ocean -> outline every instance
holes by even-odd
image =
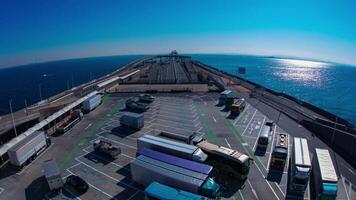
[[[339,64],[310,61],[257,56],[235,55],[193,54],[192,57],[209,65],[233,74],[236,74],[238,67],[245,67],[247,79],[277,91],[283,92],[315,105],[344,118],[356,125],[356,105],[354,102],[356,98],[356,67]],[[67,89],[89,81],[109,73],[140,57],[137,55],[133,56],[116,56],[75,59],[42,63],[27,65],[23,66],[0,69],[0,116],[9,112],[9,100],[12,99],[13,110],[24,108],[26,99],[28,105],[32,104],[41,100],[54,95]]]

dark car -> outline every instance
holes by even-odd
[[[82,193],[86,192],[88,190],[89,186],[83,179],[78,176],[72,175],[70,175],[66,180],[66,184],[70,186],[79,192]]]

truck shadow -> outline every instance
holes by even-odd
[[[266,153],[266,148],[261,148],[257,147],[254,153],[255,156],[261,156],[261,157],[265,155]]]
[[[101,164],[105,165],[109,164],[115,160],[116,159],[114,159],[109,156],[105,155],[105,154],[93,151],[89,153],[84,156],[84,158],[85,158],[95,163],[103,163]]]
[[[272,169],[271,168],[268,172],[266,179],[269,181],[275,182],[279,184],[281,183],[282,178],[283,174],[283,170]]]
[[[19,172],[18,170],[11,168],[10,164],[8,162],[6,165],[1,168],[0,169],[0,180],[4,179],[13,175]]]
[[[50,190],[46,181],[45,175],[40,177],[32,181],[25,190],[25,192],[26,200],[40,200],[45,199],[46,195]]]
[[[113,128],[110,133],[121,138],[125,138],[127,136],[134,134],[137,130],[126,127],[120,126]]]

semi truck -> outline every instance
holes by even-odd
[[[221,187],[211,178],[208,175],[193,171],[180,167],[173,165],[141,155],[140,155],[130,163],[131,172],[131,176],[134,181],[144,186],[147,186],[154,182],[158,182],[165,185],[190,192],[198,194],[214,199],[219,199],[221,194]]]
[[[204,140],[205,140],[205,133],[192,132],[190,133],[175,133],[166,131],[162,131],[159,135],[160,136],[168,138],[179,141],[189,144],[191,144],[195,145],[200,142]]]
[[[155,98],[151,95],[147,94],[140,94],[139,96],[139,100],[140,102],[151,103],[153,102]]]
[[[95,142],[94,140],[93,147],[95,152],[103,154],[108,156],[113,159],[115,159],[117,156],[121,154],[121,150],[120,148],[113,145],[109,142],[102,140],[96,140]]]
[[[271,157],[270,168],[283,170],[286,162],[287,162],[288,152],[288,134],[284,133],[279,133],[277,136],[276,142],[274,147],[272,151]]]
[[[246,105],[246,103],[244,99],[242,98],[243,99],[239,99],[235,100],[233,104],[231,105],[230,110],[230,114],[233,116],[238,116],[244,109]]]
[[[58,190],[62,188],[64,184],[61,175],[60,171],[57,164],[55,160],[51,159],[46,161],[45,161],[43,165],[43,172],[47,181],[49,187],[51,191],[53,191]]]
[[[288,189],[290,193],[295,193],[301,195],[303,195],[308,185],[312,166],[309,151],[307,140],[308,139],[296,137],[294,138],[293,153],[291,157],[291,163],[289,177],[290,175]]]
[[[212,166],[205,164],[196,162],[178,157],[167,154],[158,151],[150,150],[152,149],[142,148],[144,149],[140,149],[137,153],[137,155],[142,155],[170,164],[180,167],[190,170],[209,175],[212,172],[213,168]]]
[[[144,191],[144,196],[145,194],[144,200],[209,200],[209,198],[182,190],[171,187],[168,186],[157,182],[153,182],[148,186],[146,187]]]
[[[207,154],[206,154],[198,147],[193,145],[187,144],[156,136],[148,135],[143,135],[142,137],[138,138],[137,142],[138,150],[145,148],[146,148],[158,151],[190,160],[191,160],[199,162],[204,162],[207,158]]]
[[[144,125],[144,115],[142,114],[137,113],[127,112],[120,118],[120,122],[121,126],[127,127],[135,129],[141,129]]]
[[[20,169],[25,165],[30,162],[34,160],[50,143],[49,139],[48,139],[43,131],[37,131],[32,134],[28,136],[8,150],[8,154],[10,162],[13,166],[19,169]]]
[[[144,112],[148,110],[149,109],[149,105],[148,104],[139,102],[137,99],[133,98],[129,98],[127,101],[126,99],[125,106],[128,111],[137,112]]]
[[[313,164],[312,177],[314,185],[315,194],[314,195],[315,199],[329,200],[333,200],[337,198],[338,186],[338,179],[333,162],[330,155],[328,150],[326,149],[320,149],[316,148],[313,160]]]
[[[226,90],[220,93],[220,95],[218,105],[223,106],[221,105],[225,105],[225,102],[227,98],[232,97],[233,94],[231,90]]]
[[[95,95],[89,98],[83,102],[83,107],[82,107],[84,111],[88,113],[89,112],[93,110],[97,107],[102,103],[102,99],[100,94],[96,94],[98,95]]]
[[[57,128],[58,133],[62,134],[68,131],[76,125],[82,118],[83,120],[83,114],[80,109],[79,109],[71,112],[69,117],[68,118],[62,125]]]

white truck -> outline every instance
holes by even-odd
[[[17,168],[21,168],[26,164],[32,161],[33,160],[47,147],[49,143],[45,134],[43,131],[37,131],[32,134],[28,136],[18,143],[9,149],[8,152],[9,159],[11,164]]]
[[[308,139],[295,137],[294,140],[294,145],[293,152],[291,158],[291,163],[289,177],[290,175],[290,179],[288,190],[289,188],[289,192],[294,193],[301,195],[304,194],[305,190],[306,190],[308,185],[312,167],[307,140]]]
[[[145,148],[146,148],[161,152],[176,156],[190,160],[196,161],[199,162],[204,162],[207,158],[208,157],[199,147],[192,145],[183,143],[160,137],[149,135],[143,135],[142,137],[138,138],[137,143],[138,150]]]
[[[58,190],[62,188],[64,184],[61,175],[60,171],[57,164],[55,160],[51,159],[44,162],[43,167],[43,172],[46,178],[48,184],[51,191]]]

